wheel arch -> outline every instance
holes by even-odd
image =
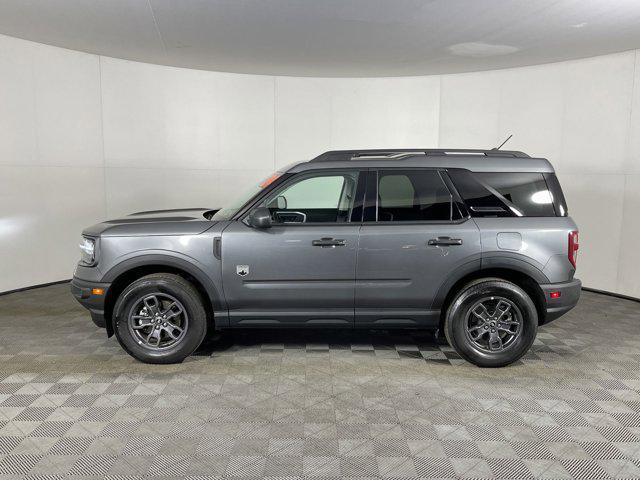
[[[205,310],[210,322],[214,317],[214,311],[222,310],[222,299],[214,283],[201,269],[186,261],[179,258],[154,254],[141,256],[123,262],[115,266],[104,275],[103,282],[111,284],[106,294],[104,313],[108,335],[113,336],[113,310],[120,293],[132,282],[147,275],[154,273],[172,273],[180,276],[192,283],[202,297]]]
[[[440,321],[439,326],[442,328],[447,311],[454,298],[464,286],[472,281],[484,278],[499,278],[512,282],[524,290],[530,297],[535,305],[538,316],[538,325],[545,324],[546,310],[546,303],[543,291],[540,286],[541,280],[540,275],[535,275],[528,269],[514,268],[514,264],[507,266],[493,266],[489,268],[470,268],[456,271],[441,287],[435,300],[433,307],[440,309]]]

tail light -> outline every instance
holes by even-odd
[[[570,231],[568,237],[568,258],[572,265],[576,268],[577,257],[579,246],[579,231]]]

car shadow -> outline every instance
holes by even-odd
[[[268,329],[233,329],[218,331],[208,337],[193,355],[200,356],[208,356],[223,352],[241,350],[254,350],[258,348],[262,351],[302,350],[319,352],[333,350],[349,350],[360,352],[383,350],[395,350],[411,356],[409,352],[414,352],[439,350],[441,346],[446,346],[446,341],[438,336],[436,331],[400,329],[387,330],[349,329],[278,328]]]

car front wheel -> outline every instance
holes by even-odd
[[[115,333],[121,345],[131,356],[145,363],[177,363],[182,361],[197,349],[206,335],[207,317],[200,295],[193,285],[183,278],[173,274],[159,273],[145,276],[131,283],[122,293],[118,299],[114,308]]]
[[[500,367],[508,365],[519,359],[528,351],[535,339],[537,333],[538,317],[535,305],[527,293],[515,284],[502,279],[481,279],[467,285],[455,297],[448,310],[445,320],[444,331],[448,342],[464,359],[481,367]]]

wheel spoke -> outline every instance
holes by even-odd
[[[503,300],[500,300],[496,306],[496,308],[494,314],[498,314],[498,318],[497,316],[498,321],[502,321],[501,320],[505,315],[507,315],[511,308],[511,304],[508,303]]]
[[[167,317],[165,318],[168,319],[174,318],[182,314],[183,312],[182,307],[175,302],[173,302],[169,307],[162,312],[162,315]]]
[[[469,334],[474,341],[476,341],[482,337],[485,332],[483,326],[484,325],[478,325],[471,327],[467,330]]]
[[[471,338],[475,341],[479,340],[486,332],[482,330],[475,335],[471,335]]]
[[[159,311],[160,303],[155,295],[151,295],[143,299],[143,302],[145,306],[148,310],[151,315],[155,315],[159,313]]]
[[[131,317],[134,322],[132,326],[133,330],[139,330],[150,326],[153,325],[152,320],[151,318],[143,315],[135,315]]]
[[[183,330],[183,329],[172,324],[165,328],[166,333],[174,340],[176,340],[182,334]],[[175,330],[179,331],[177,335],[175,335]]]
[[[514,320],[510,320],[512,321],[503,321],[499,322],[500,324],[505,325],[519,325],[520,323],[521,322]]]
[[[472,311],[473,314],[477,317],[484,321],[488,320],[490,316],[486,307],[483,303],[481,303],[475,307]]]
[[[496,333],[490,333],[489,344],[489,346],[490,350],[494,351],[498,351],[503,349],[503,342],[501,337]],[[498,344],[498,348],[493,348],[496,343]]]
[[[135,330],[141,330],[148,327],[152,327],[154,325],[151,323],[146,323],[142,324],[132,325],[132,328]]]
[[[170,303],[169,306],[164,309],[161,313],[163,315],[169,312],[173,307],[177,305],[175,301],[174,301]]]

